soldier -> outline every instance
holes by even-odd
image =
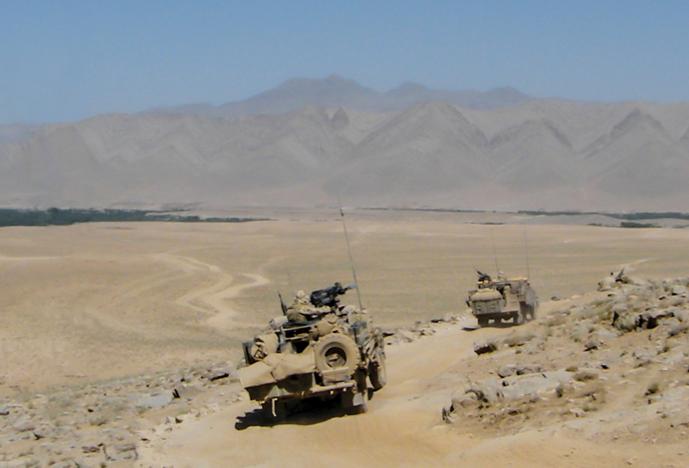
[[[330,307],[318,307],[314,306],[307,295],[303,290],[299,290],[296,294],[294,301],[287,309],[287,318],[290,322],[297,323],[304,323],[324,313],[330,312]]]

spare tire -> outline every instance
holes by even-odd
[[[347,370],[346,375],[351,376],[357,368],[360,359],[359,354],[359,350],[355,342],[349,336],[339,333],[331,333],[321,338],[316,342],[314,347],[316,368],[322,373],[329,373],[335,371],[342,371]]]

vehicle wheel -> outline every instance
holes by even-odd
[[[362,391],[342,393],[341,402],[343,410],[348,414],[362,414],[367,411],[368,403],[368,390],[366,389]]]
[[[524,323],[524,316],[521,311],[516,312],[514,316],[513,323],[516,325],[520,325]]]
[[[485,318],[478,318],[478,322],[479,326],[484,327],[488,325],[489,323],[489,319]]]
[[[373,362],[369,366],[369,377],[372,386],[375,391],[382,389],[386,385],[387,381],[387,374],[385,357],[379,355],[378,360]]]
[[[535,311],[533,306],[527,305],[522,305],[520,309],[520,311],[524,321],[530,321],[534,319],[535,317]]]

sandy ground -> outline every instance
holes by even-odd
[[[286,297],[299,288],[310,290],[352,278],[338,215],[294,213],[274,221],[237,224],[120,223],[38,228],[7,228],[0,230],[0,307],[4,324],[0,331],[0,395],[60,384],[72,384],[178,367],[201,360],[237,358],[237,343],[249,336],[271,317],[279,314],[276,292],[281,290]],[[451,214],[397,214],[366,212],[349,215],[348,221],[363,300],[380,325],[394,327],[464,309],[464,294],[474,281],[474,267],[494,271],[497,267],[511,274],[531,273],[532,282],[543,300],[555,295],[563,297],[588,291],[602,275],[618,265],[631,264],[638,274],[651,277],[680,276],[689,264],[689,231],[680,229],[622,229],[585,226],[462,224],[466,220]]]
[[[597,441],[559,423],[515,434],[487,436],[485,430],[472,431],[443,423],[439,409],[447,403],[467,362],[477,359],[473,351],[474,341],[512,333],[510,329],[483,329],[470,332],[464,331],[461,324],[442,326],[435,335],[410,343],[397,344],[388,348],[389,384],[372,398],[366,415],[346,416],[326,407],[294,415],[274,426],[264,426],[253,403],[244,399],[212,415],[180,424],[171,432],[158,431],[141,451],[140,466],[212,467],[217,466],[524,466],[681,466],[684,443],[661,445],[621,442],[613,444]],[[595,294],[577,300],[545,304],[541,313],[548,314],[549,310],[591,300]],[[248,427],[236,430],[235,423],[247,419]]]
[[[0,229],[0,351],[0,396],[10,397],[62,388],[78,388],[87,383],[177,369],[197,363],[238,359],[240,343],[279,312],[276,293],[324,287],[337,280],[347,282],[352,276],[337,214],[328,213],[315,215],[291,214],[272,221],[237,224],[132,223],[88,224],[63,227]],[[251,424],[253,404],[244,399],[157,435],[141,451],[141,466],[270,466],[377,465],[558,466],[605,465],[676,466],[681,447],[621,441],[612,445],[581,436],[573,437],[571,428],[559,426],[494,438],[478,437],[442,422],[439,412],[451,395],[446,372],[461,373],[477,339],[509,332],[500,328],[466,332],[449,325],[434,336],[389,348],[389,385],[371,400],[369,413],[350,418],[331,412],[298,416],[272,428]],[[464,311],[464,296],[475,280],[474,268],[518,274],[531,273],[532,283],[546,304],[551,296],[567,297],[592,291],[600,277],[623,264],[640,276],[659,278],[686,275],[689,262],[689,231],[682,229],[626,229],[563,225],[476,225],[451,214],[356,213],[347,218],[364,303],[380,325],[390,328]],[[234,422],[248,413],[249,428],[237,431]]]

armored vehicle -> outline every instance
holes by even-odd
[[[477,271],[478,275],[477,288],[469,291],[467,302],[480,326],[486,326],[492,321],[496,326],[507,320],[513,324],[521,324],[534,318],[538,304],[537,296],[527,278],[506,278],[500,273],[495,281],[490,275]]]
[[[374,391],[382,388],[387,383],[383,334],[379,328],[374,327],[364,312],[352,306],[339,304],[339,296],[351,288],[336,283],[332,287],[312,292],[308,298],[302,291],[298,292],[294,303],[288,307],[281,301],[283,316],[271,320],[269,329],[242,345],[247,366],[240,370],[240,381],[252,400],[261,403],[265,416],[269,419],[279,419],[284,417],[304,400],[311,399],[329,400],[338,399],[343,408],[349,413],[364,412],[368,401],[368,382]]]

